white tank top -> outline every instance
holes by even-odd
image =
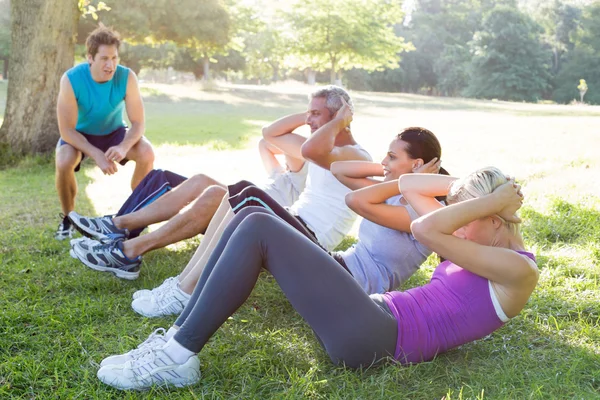
[[[297,201],[289,208],[292,213],[298,215],[315,234],[320,244],[329,251],[333,250],[350,230],[356,217],[355,213],[349,209],[345,203],[345,196],[351,190],[339,182],[331,172],[309,161],[307,182],[304,190]]]

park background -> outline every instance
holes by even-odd
[[[413,399],[600,398],[600,135],[598,131],[600,94],[600,5],[599,1],[383,0],[262,1],[72,0],[0,0],[0,111],[0,196],[0,398],[408,398]],[[128,351],[159,326],[170,326],[174,318],[145,319],[130,310],[131,292],[155,286],[184,267],[201,236],[148,254],[139,280],[130,283],[88,269],[68,256],[68,243],[53,240],[59,206],[55,192],[52,151],[58,137],[54,105],[60,76],[65,70],[84,59],[83,39],[99,21],[120,30],[124,39],[120,62],[139,73],[146,111],[146,134],[156,147],[156,166],[189,175],[202,171],[224,182],[264,179],[256,148],[261,126],[285,114],[305,110],[308,94],[320,84],[335,82],[349,89],[357,107],[352,130],[377,161],[383,158],[389,142],[403,126],[423,125],[437,134],[443,146],[443,166],[457,176],[486,165],[497,165],[524,185],[523,231],[527,246],[537,255],[541,272],[539,285],[523,313],[493,335],[442,355],[434,361],[408,367],[390,365],[358,371],[334,367],[268,275],[264,273],[252,297],[211,340],[201,355],[203,378],[199,384],[182,390],[154,389],[148,392],[123,394],[100,383],[95,376],[99,361],[107,355]],[[89,161],[77,176],[80,187],[77,209],[86,215],[115,212],[129,193],[130,164],[113,177],[106,177]],[[432,257],[403,288],[426,283],[437,261]],[[356,229],[342,245],[353,243]]]

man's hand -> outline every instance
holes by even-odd
[[[91,156],[102,171],[106,175],[111,175],[117,172],[117,164],[106,156],[105,154],[99,151],[97,155]]]
[[[336,113],[334,118],[338,120],[343,122],[343,126],[348,130],[353,118],[353,112],[352,110],[346,101],[343,97],[341,97],[342,105],[342,106]]]
[[[117,163],[121,161],[125,158],[127,153],[129,149],[127,149],[121,144],[119,145],[113,146],[111,147],[104,153],[106,158],[111,161],[117,162]]]

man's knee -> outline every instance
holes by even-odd
[[[148,140],[143,137],[131,148],[126,157],[140,164],[153,164],[155,160],[155,154],[152,146]]]
[[[192,205],[189,211],[193,213],[197,216],[208,213],[209,211],[212,215],[217,208],[226,192],[226,191],[223,187],[216,185],[211,185],[205,189]]]
[[[69,145],[63,145],[56,150],[55,164],[56,170],[59,174],[73,172],[80,159],[81,155],[78,151]]]
[[[225,188],[219,185],[210,185],[202,193],[201,197],[205,197],[210,204],[219,205],[223,197],[227,192]]]
[[[186,183],[195,187],[199,194],[210,187],[214,185],[218,186],[222,188],[225,187],[221,183],[210,177],[204,174],[197,174],[187,179]]]

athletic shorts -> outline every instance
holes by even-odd
[[[90,144],[99,149],[105,152],[111,147],[119,144],[123,141],[125,134],[127,130],[127,127],[121,127],[116,130],[106,135],[91,135],[79,132],[81,134],[87,139]],[[59,138],[56,148],[58,148],[63,145],[71,145],[65,141],[61,138]],[[80,170],[81,163],[87,157],[82,151],[82,157],[79,164],[75,168],[75,172]],[[125,165],[129,160],[126,158],[120,161],[120,165]]]
[[[276,173],[269,177],[269,181],[264,185],[262,186],[263,190],[282,206],[289,207],[298,200],[299,197],[305,187],[308,170],[308,162],[305,162],[302,168],[296,172],[287,171],[282,173]]]

